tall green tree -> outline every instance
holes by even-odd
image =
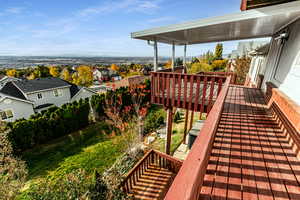
[[[222,60],[223,48],[223,44],[222,43],[218,43],[215,48],[215,60]]]

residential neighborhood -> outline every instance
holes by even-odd
[[[32,114],[38,113],[51,107],[56,106],[60,107],[64,104],[73,102],[82,99],[89,98],[97,93],[90,89],[89,88],[81,87],[75,85],[67,82],[59,78],[40,78],[32,80],[14,80],[7,82],[5,78],[6,83],[0,90],[1,99],[0,103],[1,117],[2,120],[11,122],[23,118],[28,119]]]

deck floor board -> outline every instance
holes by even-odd
[[[277,199],[300,199],[300,162],[293,151],[287,135],[280,127],[277,123],[272,114],[267,108],[262,93],[256,89],[239,86],[231,86],[229,89],[215,138],[214,144],[201,191],[200,199],[227,199],[231,200],[240,199]]]

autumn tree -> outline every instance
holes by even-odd
[[[52,66],[50,67],[49,68],[49,73],[54,77],[59,77],[60,74],[59,71],[58,67]]]
[[[150,98],[149,93],[150,95],[150,91],[149,84],[147,88],[147,84],[141,84],[137,85],[134,85],[129,88],[131,99],[133,103],[132,107],[136,117],[137,122],[138,132],[137,130],[139,137],[140,141],[143,141],[143,122],[148,111],[149,105],[150,107],[149,101],[150,103]]]
[[[195,73],[204,72],[208,72],[212,71],[212,66],[206,63],[202,62],[199,62],[191,64],[191,67],[189,69],[189,73],[193,74]]]
[[[16,69],[11,69],[6,71],[6,75],[10,77],[16,77],[16,73],[17,73]]]
[[[227,67],[228,60],[224,60],[226,59],[222,60],[214,60],[211,65],[214,72],[215,71],[225,71],[226,69],[226,65]]]
[[[68,69],[66,68],[64,68],[61,73],[61,78],[69,82],[72,82],[72,77]]]
[[[119,66],[115,65],[117,64],[112,64],[111,66],[111,70],[116,71],[118,71],[120,69]]]
[[[235,60],[232,64],[234,68],[234,71],[237,75],[237,83],[241,84],[245,84],[244,83],[246,79],[246,76],[248,72],[250,67],[251,59],[250,57],[243,56],[243,57],[235,59]]]
[[[28,76],[27,77],[28,80],[32,80],[36,78],[35,74],[33,72]]]
[[[164,67],[165,65],[165,68],[171,68],[172,64],[172,62],[173,61],[169,60],[165,63]]]
[[[84,86],[88,86],[92,85],[93,81],[93,75],[92,68],[88,66],[83,65],[76,68],[77,73],[72,74],[72,79],[74,84]]]
[[[215,55],[214,56],[216,60],[222,60],[223,52],[223,44],[222,43],[218,43],[215,48]]]

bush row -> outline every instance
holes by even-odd
[[[22,119],[8,124],[8,126],[11,130],[8,137],[15,151],[19,152],[33,147],[38,144],[42,144],[48,142],[48,141],[71,133],[87,126],[89,122],[89,103],[87,99],[76,102],[66,104],[59,108],[58,107],[54,107],[43,112],[31,116],[28,120]]]

